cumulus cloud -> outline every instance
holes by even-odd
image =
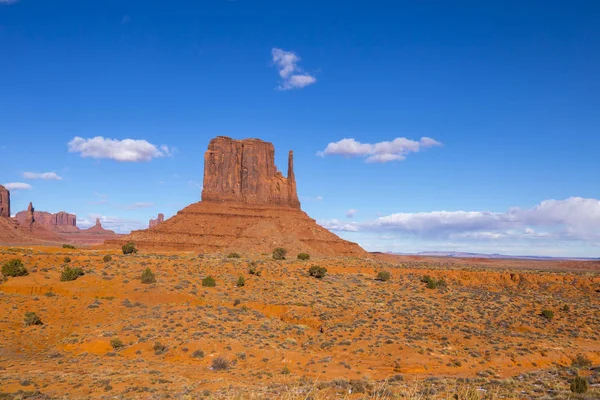
[[[78,153],[83,157],[89,157],[99,159],[105,158],[123,162],[132,162],[149,161],[156,158],[172,155],[173,150],[163,145],[159,147],[144,140],[124,139],[125,140],[111,139],[98,136],[93,138],[87,139],[76,137],[68,143],[69,152]]]
[[[318,221],[321,225],[330,230],[353,232],[392,232],[412,235],[424,238],[463,240],[535,239],[552,240],[573,240],[594,243],[600,240],[600,200],[590,198],[573,197],[563,200],[546,200],[529,209],[512,208],[505,212],[475,211],[440,211],[413,213],[398,213],[380,217],[369,221],[342,223],[337,220]]]
[[[6,189],[11,190],[29,190],[33,188],[30,184],[19,182],[12,182],[10,183],[6,183],[3,185]]]
[[[62,180],[63,178],[58,175],[54,172],[37,173],[33,172],[23,172],[23,177],[27,179],[32,179],[53,180]]]
[[[306,73],[297,65],[301,58],[293,52],[284,50],[277,48],[273,48],[271,52],[272,56],[272,60],[277,69],[282,80],[278,88],[281,90],[287,90],[304,87],[316,83],[316,77]]]
[[[359,211],[355,209],[350,209],[346,211],[346,217],[349,218],[353,218],[356,214]]]
[[[403,137],[399,137],[391,141],[384,141],[372,144],[368,143],[362,143],[352,138],[345,138],[337,142],[329,143],[325,149],[317,153],[319,156],[338,155],[349,157],[366,157],[366,162],[376,162],[381,163],[404,160],[409,153],[414,153],[427,148],[443,145],[436,140],[428,137],[423,137],[418,141],[411,140]]]

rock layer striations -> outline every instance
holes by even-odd
[[[204,178],[202,196],[202,201],[221,202],[238,202],[252,204],[287,206],[300,209],[300,205],[297,194],[295,178],[293,168],[293,152],[289,151],[288,162],[288,176],[284,177],[276,168],[274,160],[275,151],[273,144],[257,139],[236,140],[220,136],[211,140],[204,157]]]

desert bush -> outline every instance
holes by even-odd
[[[64,264],[65,263],[69,263],[71,262],[71,258],[67,256],[66,255],[63,259]]]
[[[554,312],[551,310],[547,309],[543,309],[541,312],[541,316],[548,320],[552,320],[554,316]]]
[[[118,351],[124,347],[125,347],[124,343],[118,338],[114,338],[110,340],[110,344],[113,349]]]
[[[288,366],[289,365],[285,365],[281,372],[281,374],[285,375],[289,375],[291,372]]]
[[[588,383],[586,379],[584,377],[576,376],[572,381],[570,386],[570,390],[574,393],[579,393],[579,394],[587,392],[588,388]]]
[[[388,281],[391,277],[391,273],[388,271],[380,271],[377,276],[377,280],[382,281]]]
[[[112,256],[110,255],[105,255],[103,258],[103,262],[106,262],[104,263],[112,261]]]
[[[239,258],[241,257],[239,253],[233,252],[227,255],[228,258]]]
[[[24,276],[29,274],[27,270],[20,259],[14,259],[5,263],[2,267],[2,273],[4,276],[15,277]]]
[[[159,342],[155,342],[153,349],[154,349],[155,355],[160,355],[164,353],[168,350],[167,347]]]
[[[138,252],[137,248],[135,247],[135,243],[131,242],[129,242],[122,246],[122,250],[123,254],[133,254]]]
[[[234,306],[234,307],[240,304],[241,304],[241,300],[239,299],[235,299],[233,304]]]
[[[70,244],[63,244],[63,246],[62,247],[66,249],[75,249],[76,247]]]
[[[576,368],[587,368],[591,366],[592,362],[588,357],[583,354],[579,353],[576,357],[571,360],[571,365]]]
[[[209,275],[202,280],[202,286],[205,287],[214,287],[216,286],[216,282],[214,278],[213,277]]]
[[[76,280],[79,276],[83,276],[84,274],[83,270],[79,267],[73,267],[73,268],[66,266],[62,272],[60,277],[60,281],[72,281]]]
[[[213,359],[212,363],[211,368],[216,371],[223,370],[227,370],[231,368],[231,362],[225,358],[220,356]]]
[[[25,314],[24,321],[24,325],[27,326],[37,325],[41,325],[43,324],[40,318],[36,313],[32,312],[26,312]]]
[[[248,264],[248,273],[252,275],[260,276],[261,275],[261,271],[257,269],[257,265],[256,262],[253,261]]]
[[[243,276],[239,276],[238,280],[236,284],[237,287],[241,287],[245,286],[245,278]]]
[[[145,284],[149,284],[156,283],[156,279],[154,274],[148,266],[142,273],[141,276],[141,282]]]
[[[199,349],[199,350],[194,351],[191,356],[193,358],[204,358],[205,354],[203,350]]]
[[[442,278],[438,280],[429,276],[430,275],[425,275],[420,281],[426,283],[426,287],[429,289],[445,288],[448,286],[447,285],[444,279]]]
[[[300,253],[297,255],[297,259],[299,260],[306,261],[310,259],[310,255],[307,253]]]
[[[272,255],[274,260],[285,260],[285,255],[287,254],[287,250],[286,250],[283,248],[279,247],[274,249]]]
[[[322,278],[326,275],[327,270],[325,267],[321,267],[316,265],[314,265],[309,268],[309,275],[313,277],[321,279]]]

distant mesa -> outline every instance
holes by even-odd
[[[101,234],[114,235],[115,233],[114,231],[105,229],[103,228],[101,223],[100,218],[96,218],[96,220],[95,225],[87,229],[81,231],[82,234]]]
[[[158,225],[163,222],[164,222],[164,214],[160,213],[159,212],[157,219],[150,219],[149,224],[149,229],[150,229]]]
[[[18,223],[23,226],[30,226],[33,222],[56,230],[73,231],[77,229],[71,229],[76,227],[76,215],[62,211],[54,214],[43,211],[35,211],[31,203],[30,203],[27,210],[18,212],[15,217]],[[67,229],[60,229],[65,228]]]
[[[10,218],[11,216],[10,203],[10,191],[4,187],[5,186],[0,185],[0,217],[6,218]]]
[[[366,256],[366,252],[355,243],[345,241],[319,225],[300,209],[297,192],[293,160],[293,152],[289,152],[287,177],[277,170],[274,161],[274,144],[257,139],[237,140],[220,136],[211,140],[204,156],[204,185],[200,201],[181,210],[173,217],[155,225],[150,221],[152,229],[135,231],[119,240],[107,240],[106,244],[119,245],[132,240],[142,249],[198,250],[206,253],[235,251],[253,253],[270,253],[275,247],[283,247],[293,254],[304,252],[316,255],[335,256]]]

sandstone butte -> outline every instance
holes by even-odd
[[[107,245],[122,244],[129,241],[134,242],[141,249],[194,250],[207,253],[224,252],[271,253],[275,247],[283,247],[295,256],[298,252],[306,252],[312,255],[331,256],[366,256],[366,252],[355,243],[343,240],[318,224],[300,209],[294,172],[293,151],[289,152],[287,177],[277,170],[274,161],[274,144],[257,139],[234,140],[228,137],[219,136],[211,140],[204,156],[204,172],[202,200],[179,211],[176,215],[149,229],[134,231],[129,235],[117,240],[106,240]]]
[[[4,187],[5,186],[0,185],[0,218],[9,218],[11,217],[10,208],[10,194],[9,190]]]
[[[149,228],[152,228],[163,222],[164,222],[164,215],[163,213],[159,213],[157,219],[150,219],[149,224]]]

